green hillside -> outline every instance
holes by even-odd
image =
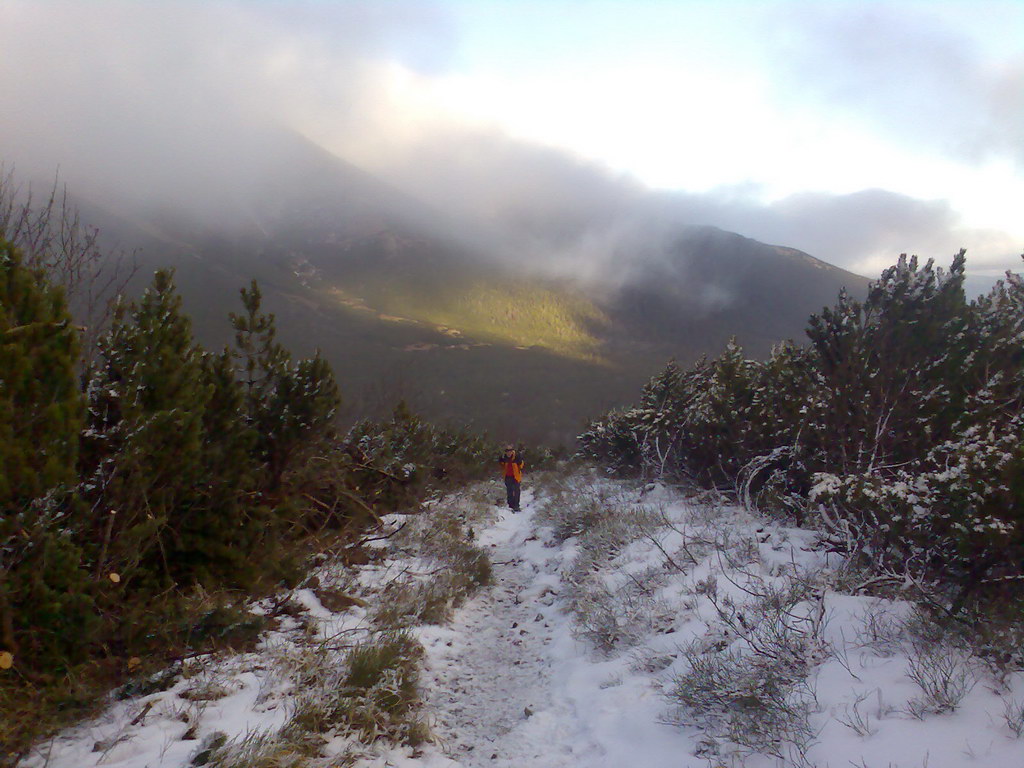
[[[386,316],[399,317],[427,324],[446,334],[471,341],[524,348],[539,347],[564,357],[595,362],[604,362],[600,354],[600,330],[608,326],[610,320],[592,301],[564,288],[560,290],[535,280],[529,280],[506,284],[498,279],[487,281],[480,279],[461,280],[457,278],[427,285],[382,283],[367,289],[365,300]]]

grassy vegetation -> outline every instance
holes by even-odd
[[[617,338],[613,347],[593,345],[604,336],[599,319],[591,323],[589,302],[567,299],[563,306],[580,343],[571,334],[558,341],[560,319],[540,314],[539,331],[532,337],[497,319],[480,322],[482,336],[468,329],[471,323],[459,315],[456,291],[441,285],[401,277],[388,283],[378,282],[364,290],[358,282],[331,282],[294,290],[303,300],[290,301],[283,293],[267,290],[267,308],[278,316],[281,339],[292,349],[310,353],[315,345],[334,363],[347,414],[383,418],[398,399],[405,399],[426,417],[535,443],[566,444],[598,413],[631,400],[639,387],[672,355],[689,361],[712,343],[703,336],[681,335],[673,345],[628,344]],[[229,334],[204,321],[196,324],[211,348],[231,339]],[[534,312],[541,304],[541,294],[530,288],[520,312]],[[358,297],[373,299],[373,309],[345,303]],[[381,321],[380,314],[406,317],[415,322]],[[198,314],[211,312],[198,301],[189,307]],[[438,303],[434,310],[419,312],[429,301]],[[511,292],[503,303],[509,305],[519,300]],[[395,306],[382,304],[390,291]],[[511,336],[485,335],[488,329]],[[420,301],[410,299],[417,292],[424,296]],[[459,330],[461,337],[443,330]]]
[[[323,734],[334,731],[354,734],[366,744],[383,737],[411,744],[423,742],[428,733],[424,725],[412,714],[419,701],[419,660],[423,647],[407,632],[384,632],[350,650],[341,671],[324,664],[303,682],[303,693],[290,720],[281,734],[289,743],[302,743],[311,734]]]
[[[243,596],[236,592],[196,590],[186,594],[169,594],[144,606],[136,606],[126,618],[140,638],[132,647],[132,656],[116,644],[108,647],[104,656],[96,656],[56,673],[6,680],[0,687],[0,746],[0,766],[16,765],[31,745],[42,737],[97,713],[108,704],[105,694],[111,690],[118,699],[145,696],[169,688],[183,673],[181,660],[200,653],[249,651],[254,647],[260,634],[275,617],[255,616],[239,604]],[[271,574],[266,582],[253,587],[255,592],[272,591]],[[212,689],[202,693],[196,688],[196,696],[213,695]],[[177,620],[166,620],[173,614]]]
[[[447,622],[453,609],[491,579],[491,564],[485,551],[472,543],[473,527],[487,522],[495,489],[492,484],[480,483],[440,505],[430,505],[422,513],[410,515],[390,542],[390,558],[415,558],[429,575],[410,575],[408,567],[370,598],[370,630],[340,658],[320,643],[302,646],[275,661],[284,676],[292,680],[297,694],[290,719],[276,732],[254,732],[237,739],[217,738],[198,748],[192,765],[207,765],[216,768],[308,768],[330,751],[331,765],[349,766],[380,740],[414,747],[431,739],[430,729],[421,714],[420,667],[423,649],[410,630],[415,624]],[[348,740],[344,746],[327,749],[328,742],[340,735]],[[204,691],[212,685],[204,679]]]
[[[506,285],[474,279],[463,281],[458,280],[398,283],[390,281],[385,285],[368,285],[363,292],[364,302],[337,289],[331,292],[335,299],[355,310],[365,312],[367,304],[385,315],[452,329],[468,340],[524,347],[540,347],[569,358],[603,363],[600,353],[601,342],[594,331],[610,321],[590,299],[563,289],[556,289],[538,280],[520,280]]]
[[[491,563],[486,551],[471,542],[473,528],[484,521],[489,504],[484,498],[489,484],[482,483],[466,496],[410,521],[396,540],[396,545],[414,551],[430,564],[432,575],[426,580],[395,580],[385,590],[385,598],[374,614],[374,623],[385,628],[402,628],[418,624],[444,624],[450,620],[453,611],[478,589],[491,583],[493,576]]]

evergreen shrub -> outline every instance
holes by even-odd
[[[894,585],[913,584],[959,614],[974,600],[1020,596],[1024,578],[1024,357],[1019,350],[1024,331],[1024,280],[1011,272],[986,295],[968,303],[963,292],[964,252],[958,253],[948,271],[904,256],[872,283],[863,302],[841,292],[835,305],[809,318],[806,346],[782,342],[765,361],[748,360],[733,340],[717,360],[701,360],[686,370],[673,361],[643,389],[638,406],[616,411],[593,423],[579,438],[581,454],[619,472],[661,477],[702,487],[731,491],[748,506],[820,524],[834,545]]]

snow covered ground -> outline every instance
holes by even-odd
[[[424,648],[421,711],[435,738],[424,746],[354,745],[350,734],[330,734],[321,757],[281,765],[353,765],[359,768],[563,768],[690,768],[796,766],[875,768],[1018,768],[1024,764],[1024,673],[972,653],[971,639],[940,630],[905,602],[844,594],[856,577],[818,546],[815,533],[773,523],[710,499],[690,499],[661,486],[636,487],[580,476],[552,481],[525,494],[522,514],[489,505],[497,486],[434,506],[462,505],[461,520],[493,562],[493,583],[477,591],[444,625],[419,625],[412,630]],[[356,572],[325,562],[254,653],[190,660],[169,689],[143,697],[113,703],[103,717],[60,735],[25,763],[30,768],[198,766],[213,739],[241,739],[279,730],[295,710],[304,659],[312,654],[340,666],[351,644],[369,634],[376,603],[393,599],[388,585],[438,572],[426,554],[397,537],[377,542],[383,557]],[[358,595],[365,605],[339,605],[326,598],[340,594]],[[255,610],[273,612],[274,601],[263,601]]]
[[[571,616],[566,611],[562,574],[573,558],[575,545],[552,546],[548,533],[536,525],[534,494],[525,494],[522,514],[504,512],[501,520],[480,535],[480,543],[491,550],[496,584],[463,607],[450,627],[422,629],[420,636],[427,650],[427,708],[433,715],[441,753],[454,762],[436,759],[436,754],[395,765],[431,767],[559,768],[573,766],[680,765],[681,752],[690,742],[683,734],[657,723],[666,703],[649,680],[637,675],[627,681],[628,663],[595,657],[589,643],[575,638]]]

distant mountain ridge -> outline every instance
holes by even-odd
[[[861,294],[868,281],[794,249],[768,245],[711,227],[660,224],[656,248],[642,239],[620,244],[622,269],[612,262],[609,279],[579,278],[570,271],[538,270],[509,252],[499,233],[439,211],[297,137],[277,160],[278,173],[265,173],[224,207],[231,213],[220,218],[160,210],[114,214],[86,206],[86,214],[123,247],[142,247],[141,283],[159,266],[172,266],[199,339],[211,347],[230,341],[227,312],[238,309],[237,290],[254,278],[261,282],[267,308],[277,315],[281,339],[301,354],[319,347],[333,364],[353,413],[382,410],[402,396],[430,417],[468,423],[510,439],[565,441],[606,408],[630,401],[639,386],[672,356],[687,362],[702,354],[716,354],[732,334],[754,355],[762,356],[781,338],[800,339],[808,315],[833,302],[841,287]]]

